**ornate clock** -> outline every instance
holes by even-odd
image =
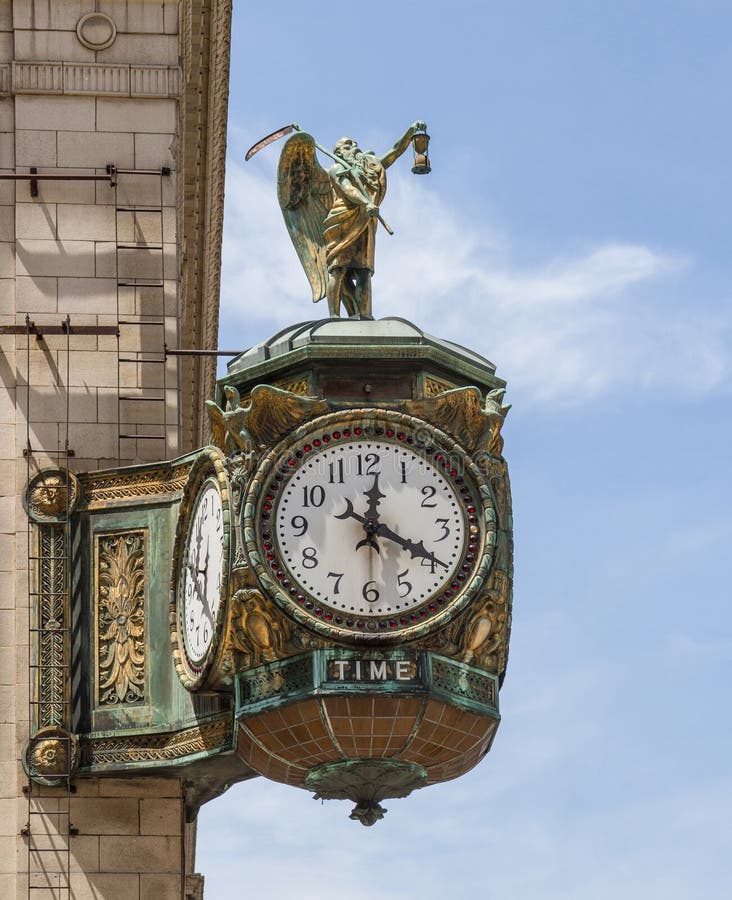
[[[231,541],[230,488],[221,453],[214,448],[206,448],[193,464],[182,498],[175,543],[171,611],[171,622],[175,665],[182,683],[191,690],[201,687],[206,681],[218,651],[228,594]]]
[[[495,515],[490,491],[481,474],[463,450],[444,433],[411,416],[371,409],[326,415],[297,430],[264,459],[254,477],[245,509],[244,531],[249,555],[261,583],[268,595],[298,621],[320,633],[358,641],[390,642],[421,635],[452,616],[481,588],[490,569],[495,535]]]

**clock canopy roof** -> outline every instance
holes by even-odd
[[[366,400],[415,399],[436,394],[453,387],[475,385],[485,391],[505,386],[505,381],[495,376],[495,365],[484,357],[458,344],[430,335],[404,318],[390,317],[378,320],[367,318],[335,318],[304,322],[290,326],[235,357],[228,365],[228,373],[218,382],[218,396],[223,399],[223,385],[233,385],[243,397],[255,384],[268,383],[294,391],[347,401]]]

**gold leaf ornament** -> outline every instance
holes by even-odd
[[[227,384],[223,389],[227,400],[226,409],[222,410],[213,400],[206,403],[212,428],[215,445],[225,453],[229,455],[237,451],[248,453],[259,451],[276,442],[291,430],[306,421],[329,411],[327,401],[314,397],[305,396],[268,385],[258,385],[252,391],[247,406],[241,406],[239,390]]]
[[[145,694],[144,600],[145,586],[145,533],[138,531],[99,537],[98,574],[98,667],[99,676],[98,691],[100,704],[118,704],[142,701]]]

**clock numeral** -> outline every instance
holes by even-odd
[[[400,598],[405,598],[412,592],[412,584],[404,578],[408,573],[408,569],[405,570],[397,575],[397,583],[400,589]],[[405,590],[402,592],[402,587]]]
[[[332,577],[336,579],[335,580],[333,591],[333,594],[339,594],[340,592],[339,588],[341,580],[343,577],[344,573],[329,572],[327,576],[328,578]]]
[[[423,498],[421,504],[421,508],[434,508],[438,505],[433,502],[427,502],[433,499],[437,493],[437,489],[433,486],[429,485],[425,485],[421,491]]]
[[[292,517],[290,524],[295,531],[295,536],[300,537],[304,535],[308,528],[308,520],[304,516],[299,515]]]
[[[438,518],[435,520],[435,524],[440,526],[442,530],[442,536],[436,539],[435,542],[440,542],[444,540],[448,537],[450,533],[450,529],[447,524],[449,520],[446,518]]]
[[[362,595],[365,601],[369,603],[374,603],[378,601],[380,597],[379,591],[375,587],[368,587],[371,585],[375,585],[376,581],[369,581],[363,586]]]
[[[423,568],[429,566],[431,574],[435,574],[436,566],[436,561],[434,557],[426,557],[421,559],[420,564]]]
[[[407,470],[407,465],[405,461],[401,461],[401,483],[406,485],[407,481],[407,476],[406,478],[407,473],[406,468]]]
[[[303,554],[302,564],[303,568],[310,569],[317,567],[318,563],[316,547],[307,547],[303,549]]]
[[[341,458],[334,462],[329,462],[329,483],[332,484],[336,483],[343,484],[344,482],[344,460]]]
[[[361,453],[357,455],[357,472],[358,476],[379,474],[380,469],[375,468],[379,465],[380,459],[378,453],[367,453],[363,457]]]
[[[325,500],[325,489],[320,485],[315,485],[311,487],[303,486],[303,507],[307,508],[307,507],[311,506],[316,508],[322,506]]]

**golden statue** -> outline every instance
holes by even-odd
[[[264,146],[289,132],[297,132],[285,143],[278,166],[278,198],[289,233],[310,283],[314,303],[327,296],[330,317],[339,316],[342,302],[350,316],[371,316],[372,306],[371,279],[374,271],[375,234],[379,221],[389,233],[393,233],[381,216],[380,207],[386,192],[386,171],[407,149],[415,134],[426,131],[425,122],[414,122],[386,153],[378,157],[373,151],[362,151],[355,140],[345,137],[337,142],[332,153],[316,143],[312,136],[299,130],[298,126],[288,126],[260,141],[247,154],[247,160]],[[332,158],[335,163],[327,171],[317,161],[317,149]]]

